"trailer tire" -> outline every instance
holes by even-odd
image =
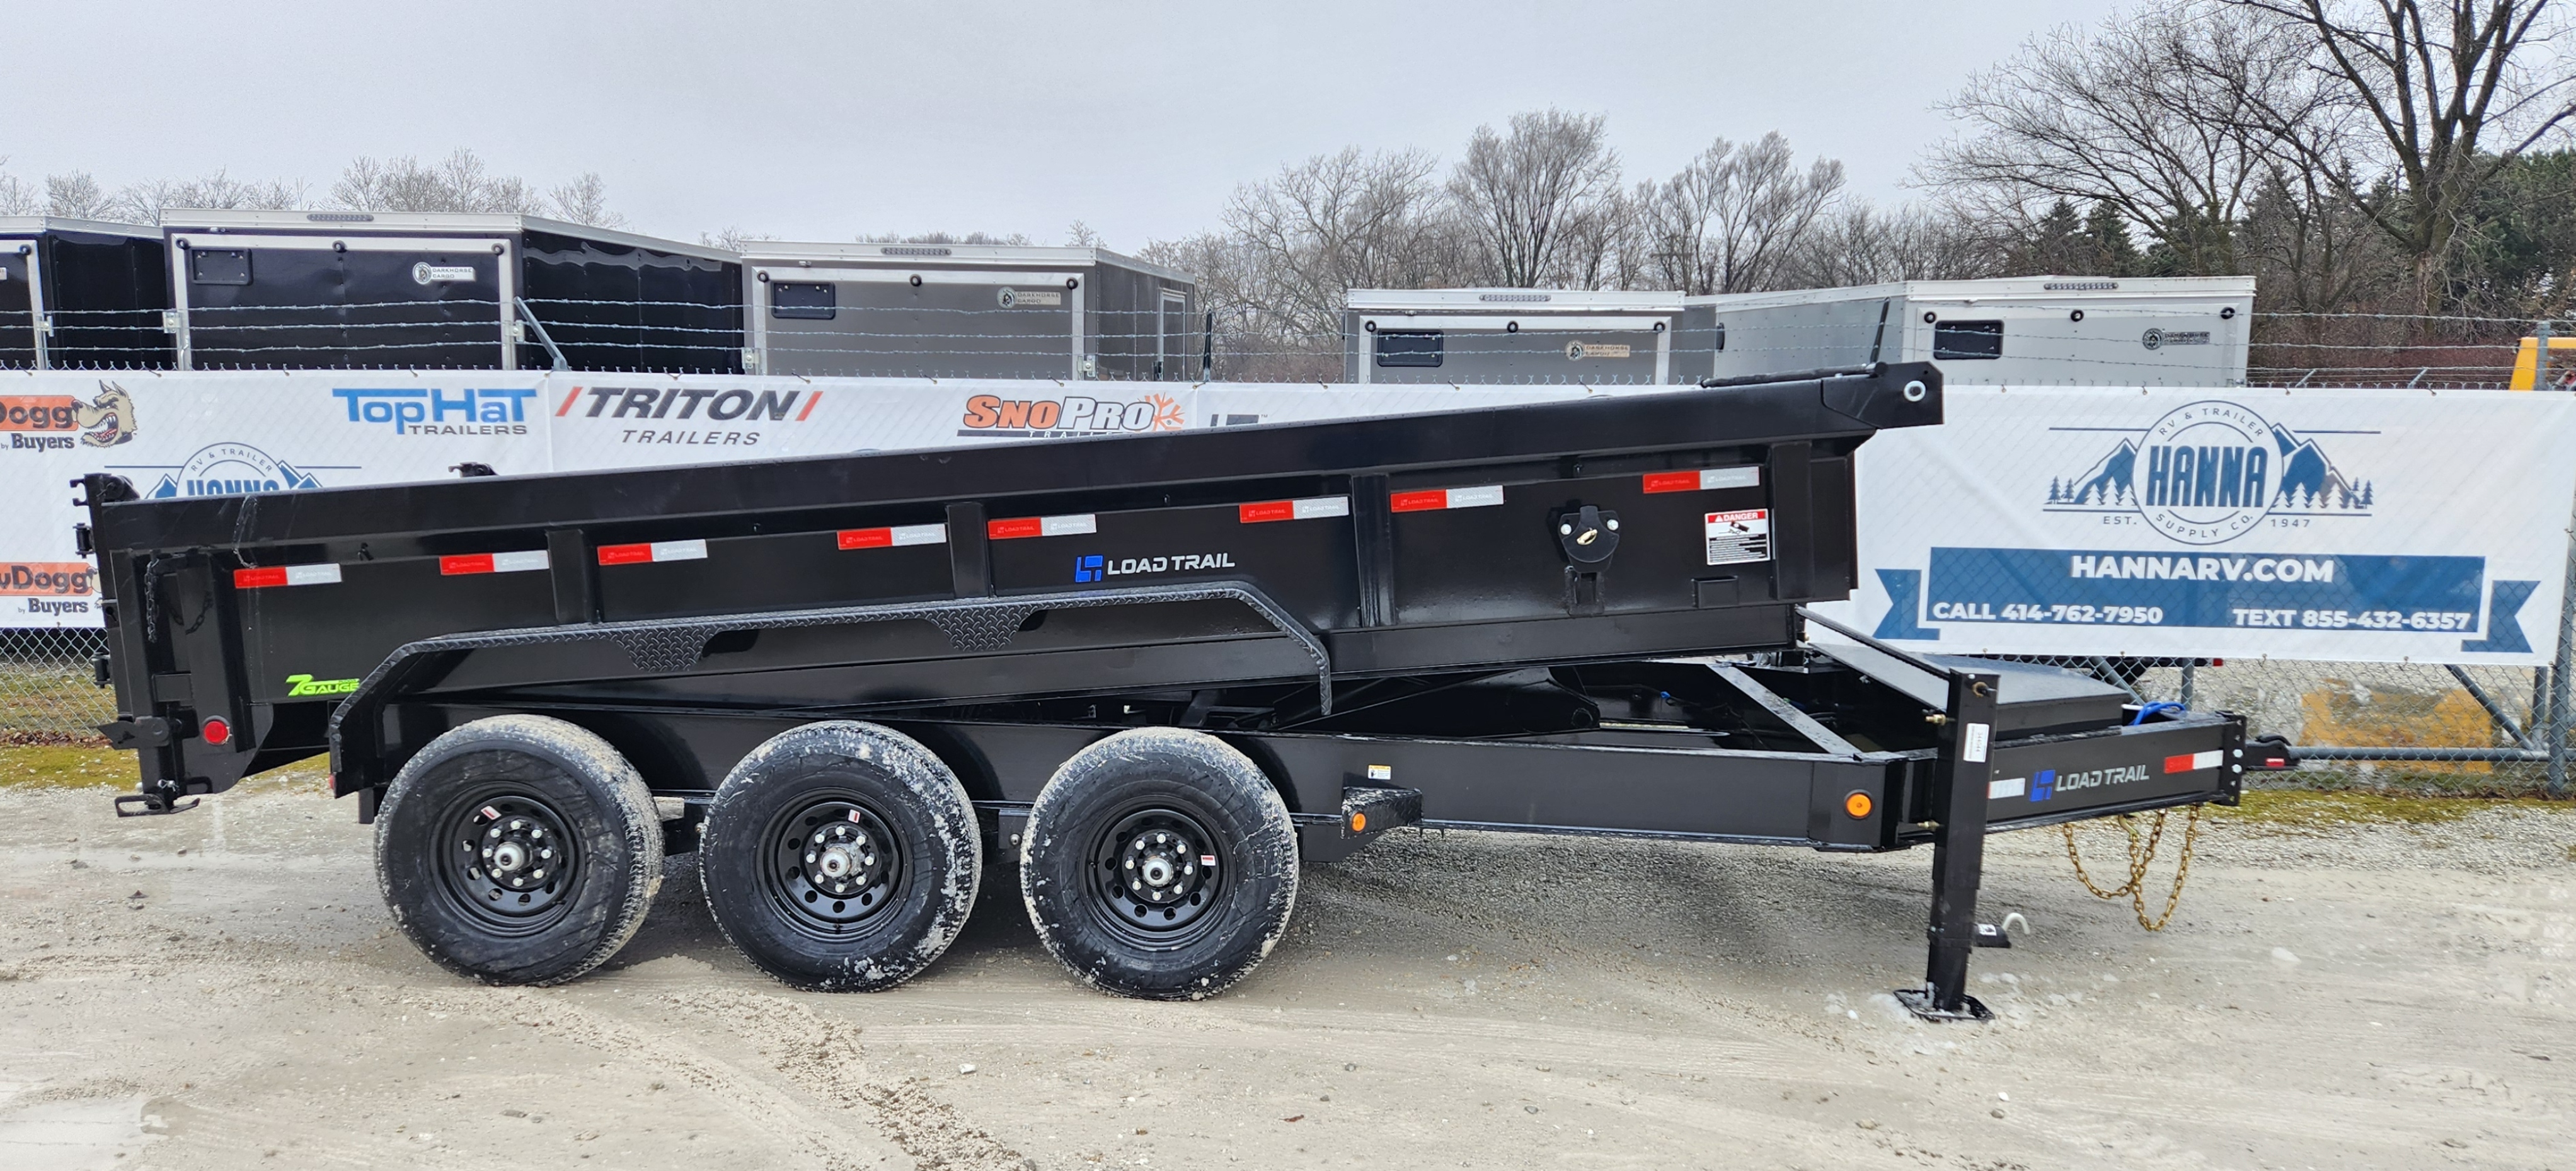
[[[492,984],[557,985],[587,973],[615,955],[637,932],[662,880],[662,829],[648,787],[631,764],[598,735],[561,720],[516,713],[483,719],[450,730],[431,741],[397,772],[378,811],[375,856],[380,888],[398,927],[431,959],[451,971]],[[457,855],[446,849],[451,836],[463,846]]]
[[[1278,790],[1252,760],[1214,736],[1184,729],[1144,728],[1116,733],[1083,749],[1061,766],[1037,798],[1021,840],[1021,886],[1033,926],[1048,951],[1091,987],[1119,995],[1160,1000],[1202,999],[1222,992],[1250,973],[1283,937],[1299,887],[1296,834]]]
[[[800,725],[761,744],[731,770],[710,804],[698,853],[701,877],[711,914],[729,941],[756,965],[786,984],[815,991],[879,991],[907,981],[939,958],[960,933],[976,900],[982,867],[982,840],[973,806],[956,773],[920,743],[891,729],[851,720]]]

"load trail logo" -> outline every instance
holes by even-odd
[[[72,450],[77,443],[93,447],[111,447],[129,442],[136,436],[135,411],[132,397],[118,384],[101,381],[99,394],[86,403],[71,395],[0,395],[0,430],[10,433],[9,447],[14,450]]]
[[[968,437],[1012,436],[1019,437],[1043,437],[1114,433],[1134,433],[1180,429],[1185,425],[1179,401],[1164,395],[1152,394],[1126,401],[1071,395],[1050,399],[1013,400],[994,395],[975,395],[967,401],[958,435]]]
[[[2244,535],[2269,516],[2367,517],[2376,503],[2374,484],[2349,477],[2332,462],[2317,442],[2232,401],[2199,401],[2175,409],[2133,438],[2125,436],[2080,476],[2053,478],[2043,510],[2053,512],[2135,514],[2161,533],[2188,545],[2216,545]]]
[[[1114,559],[1098,554],[1078,555],[1075,560],[1073,581],[1078,584],[1100,582],[1107,577],[1174,572],[1190,572],[1238,568],[1230,552],[1176,554]]]

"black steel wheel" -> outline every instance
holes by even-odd
[[[1251,972],[1286,930],[1298,886],[1295,830],[1277,790],[1253,762],[1212,735],[1186,730],[1155,727],[1118,733],[1092,745],[1065,762],[1040,794],[1022,839],[1021,889],[1041,942],[1083,981],[1107,992],[1150,999],[1195,999],[1219,993]]]
[[[895,986],[926,968],[951,944],[972,909],[982,866],[982,843],[971,803],[954,772],[919,743],[888,728],[837,720],[794,728],[762,744],[732,770],[711,803],[698,854],[710,911],[725,934],[755,964],[790,985],[824,991],[873,991]]]
[[[610,958],[639,928],[662,873],[661,828],[645,783],[628,762],[597,736],[568,722],[513,714],[476,721],[436,737],[396,775],[378,812],[376,860],[380,885],[397,924],[427,956],[451,970],[497,984],[551,984],[575,978]]]

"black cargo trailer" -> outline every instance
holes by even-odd
[[[743,258],[756,372],[783,375],[1158,381],[1200,381],[1209,355],[1193,277],[1105,249],[952,244],[801,243],[761,241],[747,244]]]
[[[171,302],[159,231],[151,227],[51,217],[0,217],[0,369],[168,369],[174,360],[172,339],[164,325]]]
[[[741,373],[744,346],[740,265],[720,250],[520,215],[174,210],[164,215],[181,369],[434,368]]]
[[[402,928],[442,965],[491,981],[563,981],[604,960],[632,933],[668,850],[696,850],[713,914],[734,942],[773,975],[814,989],[886,988],[932,963],[968,913],[987,852],[1009,856],[1044,944],[1089,984],[1138,997],[1207,996],[1247,973],[1285,929],[1301,861],[1330,861],[1404,826],[1644,836],[1869,851],[1935,846],[1931,957],[1918,1011],[1968,1016],[1967,949],[2002,939],[1974,919],[1984,833],[2236,796],[2244,732],[2238,717],[2126,709],[2119,691],[2049,667],[1909,656],[1851,632],[1848,646],[1802,645],[1803,603],[1845,597],[1854,582],[1852,456],[1876,429],[1939,422],[1938,374],[1920,363],[1784,382],[1440,414],[685,468],[518,477],[234,497],[141,500],[118,478],[89,476],[84,544],[100,557],[119,716],[102,731],[141,757],[142,789],[121,807],[158,814],[328,747],[333,787],[378,826],[380,882]]]

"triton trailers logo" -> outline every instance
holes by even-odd
[[[1184,425],[1181,403],[1170,397],[1153,393],[1134,400],[1099,399],[1078,395],[1026,400],[1008,399],[986,393],[968,398],[957,435],[964,437],[1050,437],[1115,433],[1137,433],[1181,429]]]
[[[633,424],[622,429],[620,443],[640,445],[755,446],[763,442],[763,423],[801,424],[811,419],[824,394],[812,389],[755,389],[700,386],[633,387],[572,387],[558,406],[555,417],[620,420]]]
[[[2271,516],[2314,517],[2368,517],[2376,499],[2373,484],[2348,478],[2315,441],[2231,401],[2202,401],[2176,408],[2137,436],[2125,436],[2078,477],[2051,480],[2046,512],[2133,513],[2159,532],[2188,545],[2216,545],[2241,536]]]

